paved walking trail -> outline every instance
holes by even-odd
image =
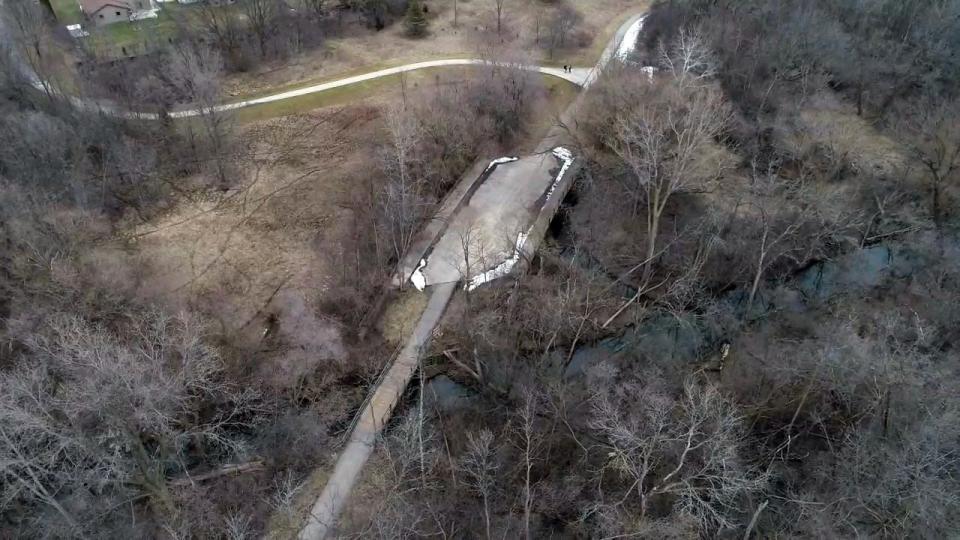
[[[348,86],[376,79],[424,69],[444,67],[497,65],[536,72],[560,78],[582,87],[588,86],[596,77],[596,68],[572,68],[568,73],[564,68],[492,62],[487,60],[471,58],[461,58],[426,61],[383,69],[367,73],[252,99],[226,103],[214,106],[208,110],[190,109],[172,111],[169,116],[173,118],[186,118],[199,116],[204,113],[229,111],[259,105],[277,102]],[[100,112],[131,119],[150,120],[159,120],[159,115],[154,112],[125,110],[108,101],[79,98],[74,96],[63,96],[77,108]],[[34,88],[43,91],[51,91],[29,65],[15,57],[16,67]],[[0,42],[9,39],[9,31],[0,19]],[[605,65],[611,53],[608,48],[600,62]],[[621,33],[616,41],[623,39]]]
[[[443,67],[495,65],[485,60],[464,58],[462,59],[449,59],[419,62],[380,70],[359,75],[252,99],[219,105],[213,108],[213,112],[221,112],[281,101],[352,85],[376,79],[424,69]],[[573,68],[571,73],[566,72],[561,68],[523,65],[517,64],[498,64],[519,69],[541,73],[564,79],[579,86],[584,86],[589,77],[591,70],[587,68]],[[179,118],[198,116],[202,111],[193,109],[173,112],[169,116]]]
[[[385,69],[256,98],[216,105],[207,109],[188,109],[171,111],[168,116],[175,119],[191,118],[206,114],[226,112],[260,105],[278,102],[349,86],[368,81],[414,71],[432,68],[467,66],[498,66],[540,73],[563,79],[582,87],[587,86],[594,72],[591,68],[571,68],[571,72],[566,72],[562,68],[513,64],[492,63],[487,60],[463,58],[419,62]],[[75,107],[94,112],[100,112],[124,118],[140,120],[159,120],[159,114],[154,112],[138,111],[131,111],[120,108],[111,102],[79,98],[74,96],[65,96]],[[43,82],[29,71],[29,66],[23,66],[25,75],[36,89],[46,91]],[[0,26],[0,36],[4,29]]]
[[[562,68],[513,64],[492,63],[487,60],[463,58],[418,62],[381,70],[251,99],[220,104],[206,109],[188,109],[171,111],[168,116],[175,119],[191,118],[207,114],[231,111],[266,104],[278,102],[349,86],[376,79],[414,71],[432,68],[466,66],[498,66],[540,73],[563,79],[582,87],[588,86],[595,74],[594,70],[589,68],[572,68],[570,72],[565,72]],[[93,112],[100,112],[123,118],[141,120],[159,120],[159,114],[154,112],[132,111],[120,108],[112,102],[79,98],[74,96],[65,96],[75,107]],[[24,73],[36,89],[46,91],[43,82],[29,71],[29,67],[24,65]]]
[[[457,286],[455,281],[434,287],[426,309],[408,341],[377,387],[376,391],[366,404],[357,420],[348,443],[342,450],[333,473],[329,479],[321,496],[312,508],[307,524],[300,532],[299,538],[305,540],[323,539],[332,527],[343,505],[373,449],[378,435],[391,416],[394,408],[417,369],[421,352],[427,345],[430,338]]]
[[[409,278],[403,266],[419,265],[425,251],[444,242],[444,236],[461,235],[446,239],[449,246],[443,249],[450,256],[439,259],[446,263],[434,269],[432,284],[424,283],[431,298],[412,335],[383,378],[371,391],[370,397],[361,410],[348,442],[341,452],[333,472],[298,536],[299,540],[322,540],[332,531],[349,495],[373,449],[380,432],[387,422],[417,368],[421,353],[428,345],[431,336],[455,290],[465,276],[455,262],[447,261],[457,249],[457,239],[475,223],[500,220],[473,214],[487,212],[503,217],[499,204],[510,206],[512,200],[517,198],[528,201],[544,189],[559,191],[552,199],[548,196],[537,213],[529,212],[523,226],[531,230],[525,251],[530,254],[535,249],[549,219],[558,206],[563,191],[568,188],[573,175],[560,173],[556,178],[546,173],[563,162],[570,163],[574,158],[560,146],[567,134],[563,129],[554,128],[538,146],[538,155],[503,162],[506,171],[498,178],[489,177],[488,193],[473,192],[470,186],[483,169],[473,168],[454,190],[440,211],[440,217],[426,226],[420,246],[400,267],[400,280]],[[628,20],[619,30],[603,53],[596,67],[589,69],[575,69],[572,74],[556,68],[532,68],[538,71],[562,77],[573,76],[576,83],[586,88],[597,79],[600,71],[614,57],[624,58],[633,47],[643,23],[644,15],[637,15]],[[582,92],[563,116],[566,122],[580,106],[584,96]],[[477,195],[481,195],[475,207],[464,212],[464,203]],[[516,186],[518,182],[530,184],[523,187]],[[295,92],[310,92],[310,87]],[[465,225],[456,225],[460,219]]]

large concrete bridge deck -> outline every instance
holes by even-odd
[[[473,183],[470,191],[414,267],[402,270],[419,290],[431,285],[462,281],[471,288],[508,274],[523,256],[523,249],[536,223],[544,219],[549,221],[553,212],[544,212],[551,200],[564,195],[565,190],[557,187],[569,187],[568,176],[573,175],[575,159],[567,149],[559,147],[551,151],[518,158],[502,158],[491,163]]]

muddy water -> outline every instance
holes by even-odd
[[[470,389],[445,375],[439,375],[430,379],[424,386],[424,404],[429,409],[438,409],[444,412],[452,411],[463,407],[469,404],[472,397],[472,393]]]

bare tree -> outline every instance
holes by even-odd
[[[385,438],[383,447],[389,474],[377,475],[378,488],[383,494],[380,503],[373,511],[372,528],[376,536],[382,538],[397,538],[412,530],[422,530],[419,526],[425,512],[419,503],[419,498],[429,496],[432,474],[438,462],[439,453],[433,431],[425,420],[422,407],[418,407],[403,416],[394,430]]]
[[[293,471],[288,470],[281,475],[273,480],[273,489],[268,501],[269,505],[273,510],[291,518],[295,515],[296,507],[296,500],[298,495],[305,486],[305,482],[294,474]]]
[[[936,536],[949,535],[960,523],[956,514],[960,507],[959,485],[951,471],[955,470],[954,456],[956,449],[952,442],[958,435],[956,424],[957,412],[955,399],[947,398],[920,414],[916,421],[902,427],[898,436],[891,437],[863,426],[845,438],[835,458],[842,465],[835,468],[836,477],[825,480],[837,490],[832,515],[841,527],[880,537],[899,538],[908,537],[919,531]]]
[[[255,410],[256,391],[231,389],[222,379],[222,365],[216,350],[205,345],[202,327],[194,316],[183,314],[173,318],[152,310],[132,321],[121,338],[72,316],[59,316],[47,321],[49,331],[26,337],[30,358],[24,367],[0,378],[3,390],[0,405],[0,472],[25,488],[7,494],[19,499],[26,494],[54,508],[70,522],[70,516],[59,507],[59,497],[94,495],[83,486],[90,485],[107,498],[141,494],[148,497],[159,517],[172,516],[176,511],[168,486],[169,471],[186,472],[185,455],[193,445],[202,444],[229,454],[240,447],[227,433],[249,423]],[[199,408],[215,400],[230,405],[211,415],[199,415]]]
[[[773,403],[754,402],[745,405],[766,412],[782,403],[790,403],[789,423],[778,430],[783,440],[773,451],[774,458],[786,462],[808,459],[808,447],[791,449],[792,444],[811,431],[828,445],[819,461],[823,466],[812,468],[817,481],[817,498],[829,503],[809,507],[839,531],[853,531],[874,536],[905,537],[916,531],[938,535],[957,526],[957,482],[950,456],[955,453],[958,406],[948,381],[939,374],[930,375],[930,358],[926,351],[929,328],[912,313],[852,313],[829,319],[817,329],[817,335],[795,344],[785,340],[770,349],[773,355],[762,362],[769,367],[751,370],[750,377],[762,377],[776,385],[760,395]],[[790,494],[791,505],[807,499],[809,495]]]
[[[778,227],[774,221],[774,217],[769,214],[767,209],[761,206],[758,210],[760,217],[760,235],[759,244],[756,249],[757,257],[754,275],[746,304],[747,312],[752,308],[762,278],[766,269],[773,263],[774,259],[771,255],[772,251],[783,243],[787,242],[798,233],[804,222],[804,217],[802,212],[795,213],[793,217]]]
[[[468,106],[479,113],[478,117],[488,119],[494,130],[493,134],[501,144],[510,142],[511,138],[518,133],[534,99],[541,88],[539,78],[527,70],[519,69],[521,65],[528,65],[532,62],[524,55],[512,55],[505,58],[501,55],[489,58],[491,66],[483,70],[483,75],[470,83],[466,90]]]
[[[217,179],[223,190],[232,184],[231,172],[233,140],[233,117],[219,108],[221,95],[220,80],[222,69],[222,61],[220,55],[208,47],[181,46],[173,50],[167,71],[167,76],[170,82],[183,97],[187,98],[200,113],[200,122],[203,139],[208,146]],[[196,161],[202,161],[199,150],[194,142],[193,148]],[[188,126],[190,140],[194,141],[193,134],[192,127]]]
[[[209,2],[202,2],[196,9],[198,14],[197,18],[214,41],[219,50],[228,55],[235,55],[239,50],[244,37],[235,9],[226,9],[222,6]]]
[[[492,0],[494,4],[495,14],[496,12],[497,28],[497,33],[498,37],[502,37],[502,21],[503,11],[506,0]]]
[[[903,139],[914,159],[922,165],[926,173],[930,190],[931,212],[934,223],[938,231],[942,231],[942,194],[950,183],[956,183],[960,169],[960,100],[947,100],[939,98],[929,98],[910,107],[901,126]]]
[[[743,251],[751,253],[748,257],[753,259],[750,287],[745,307],[748,312],[752,309],[761,283],[765,274],[774,264],[787,260],[800,264],[823,253],[824,246],[836,240],[859,221],[859,213],[840,205],[833,204],[829,197],[818,196],[815,190],[802,179],[790,182],[780,177],[774,163],[765,172],[757,170],[754,166],[748,200],[737,204],[735,214],[742,224],[731,244],[740,244]]]
[[[539,396],[531,388],[524,392],[523,401],[517,412],[517,423],[514,429],[516,444],[522,456],[521,464],[523,476],[523,526],[524,538],[530,539],[530,522],[533,497],[532,470],[539,457],[543,441],[536,428],[536,422],[539,411]]]
[[[881,75],[890,59],[894,48],[902,48],[903,44],[895,41],[886,43],[881,34],[883,30],[871,14],[869,8],[863,5],[849,21],[852,27],[838,60],[842,72],[852,85],[858,116],[863,115],[868,95],[883,82],[884,77]]]
[[[699,30],[692,30],[683,27],[669,48],[661,43],[659,49],[660,62],[673,76],[678,86],[682,90],[688,87],[707,84],[716,74],[716,61],[707,40]]]
[[[421,155],[426,162],[425,167],[429,172],[428,177],[432,185],[431,190],[438,195],[444,192],[457,181],[467,167],[476,159],[484,141],[488,139],[492,131],[490,122],[486,118],[471,114],[463,114],[465,110],[475,110],[469,102],[468,92],[461,86],[438,85],[426,95],[421,94],[419,99],[411,99],[415,104],[416,115],[423,134]]]
[[[598,390],[592,401],[593,410],[590,425],[602,440],[608,456],[604,469],[623,481],[619,495],[607,502],[616,511],[635,497],[641,518],[646,516],[652,499],[663,496],[672,496],[677,511],[695,518],[704,532],[732,527],[743,497],[762,488],[765,480],[742,461],[741,452],[743,431],[736,408],[714,387],[687,382],[680,398],[675,400],[653,383],[639,384],[627,382],[606,390]]]
[[[224,518],[224,534],[228,540],[248,540],[256,536],[251,517],[237,512],[232,512]]]
[[[421,221],[428,211],[427,196],[425,183],[417,173],[418,157],[415,150],[421,138],[421,127],[409,109],[401,106],[389,109],[386,115],[386,122],[390,140],[389,146],[382,154],[382,167],[388,178],[382,194],[380,206],[385,218],[394,253],[399,261],[411,243]]]
[[[327,4],[326,0],[298,0],[302,7],[308,10],[317,16],[324,15]]]
[[[569,35],[577,25],[581,22],[582,18],[581,14],[574,8],[565,3],[557,7],[551,17],[549,24],[549,32],[547,44],[550,57],[552,58],[556,50],[565,48],[568,43]]]
[[[50,34],[44,11],[39,2],[6,1],[0,7],[0,36],[5,36],[4,42],[11,44],[12,59],[21,77],[26,78],[28,83],[39,85],[51,100],[57,92],[55,80],[59,78],[53,69],[55,56],[53,46],[56,42]]]
[[[267,41],[273,31],[273,27],[275,20],[279,14],[281,8],[279,0],[242,0],[242,8],[250,29],[256,37],[259,47],[261,58],[265,58],[267,54]]]
[[[0,381],[0,457],[0,474],[4,479],[2,492],[4,500],[37,501],[54,509],[69,527],[77,527],[77,519],[62,506],[58,494],[73,482],[82,481],[90,474],[79,465],[88,457],[85,447],[77,437],[65,434],[53,415],[57,409],[56,398],[46,370],[39,366],[5,374]]]
[[[702,189],[720,175],[718,170],[703,171],[695,165],[703,151],[723,130],[731,115],[730,108],[720,93],[712,88],[701,88],[686,92],[668,88],[662,90],[667,96],[658,102],[642,103],[633,110],[617,115],[613,134],[607,142],[608,147],[616,154],[628,169],[630,182],[626,186],[634,203],[634,215],[638,213],[640,204],[645,202],[647,233],[643,282],[649,281],[656,252],[661,218],[672,196],[679,193]]]
[[[496,455],[497,451],[494,433],[487,429],[482,429],[478,434],[468,433],[467,438],[467,449],[465,453],[460,459],[460,467],[466,476],[468,487],[482,498],[486,538],[492,538],[490,501],[496,481],[496,474],[499,469]]]
[[[783,255],[787,254],[794,247],[791,243],[809,218],[808,213],[802,210],[794,211],[791,207],[790,196],[777,196],[785,190],[790,191],[771,170],[766,175],[754,176],[754,194],[758,197],[747,206],[755,210],[748,219],[759,222],[759,244],[755,247],[756,261],[746,307],[747,312],[752,308],[762,278],[767,268]]]

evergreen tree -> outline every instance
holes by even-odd
[[[409,0],[406,14],[404,22],[407,34],[412,37],[421,37],[426,34],[429,23],[425,15],[423,7],[420,0]]]

